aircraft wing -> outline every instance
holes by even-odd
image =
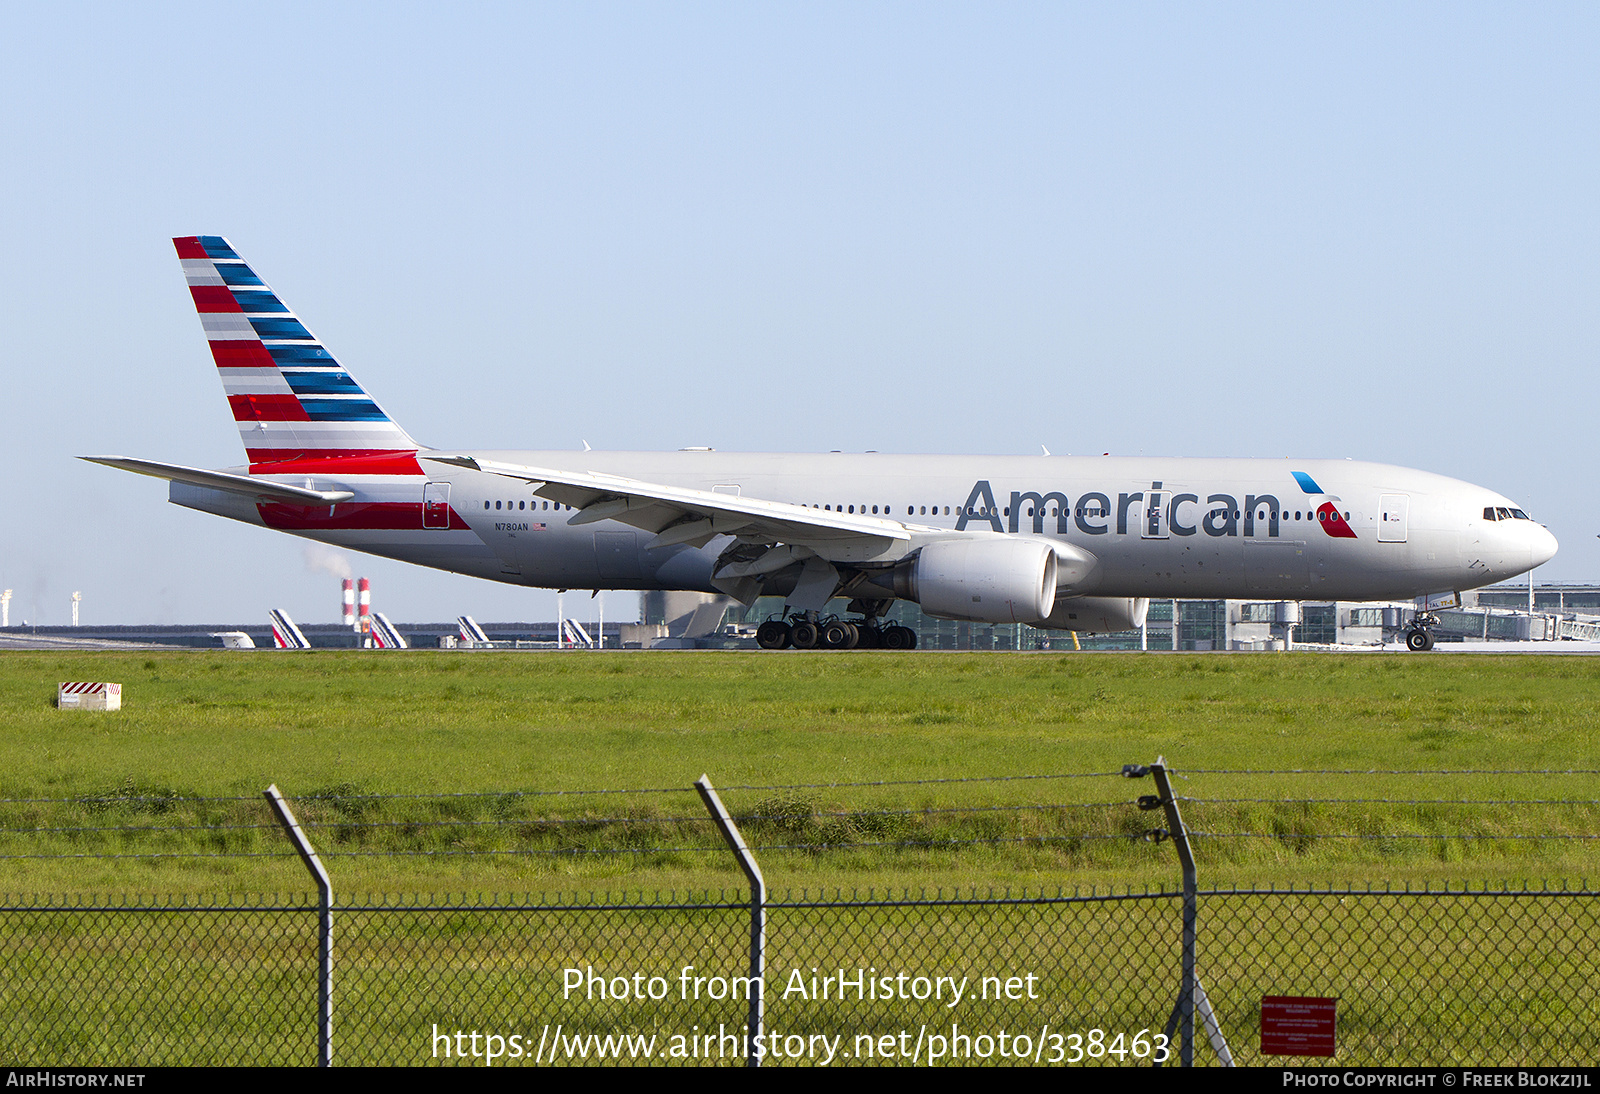
[[[260,499],[295,505],[333,504],[351,499],[356,495],[350,490],[318,490],[308,487],[296,487],[257,477],[113,456],[79,457],[84,460],[150,476],[239,494]]]
[[[612,519],[655,534],[647,549],[683,543],[701,546],[717,535],[734,535],[809,547],[826,558],[842,552],[857,557],[888,552],[898,543],[909,543],[913,533],[936,530],[885,518],[821,510],[806,506],[651,483],[597,472],[573,472],[511,464],[467,456],[421,456],[428,460],[539,484],[533,493],[579,510],[567,522],[576,525]]]

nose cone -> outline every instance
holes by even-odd
[[[1530,551],[1532,567],[1540,566],[1554,557],[1558,549],[1558,541],[1548,529],[1542,526],[1537,526],[1534,530]]]

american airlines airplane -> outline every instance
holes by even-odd
[[[115,456],[85,459],[168,480],[175,504],[363,552],[514,584],[555,588],[691,590],[726,593],[749,605],[757,596],[783,596],[785,608],[760,626],[763,648],[915,647],[914,631],[881,623],[893,601],[905,598],[938,618],[1104,632],[1141,627],[1150,598],[1393,600],[1427,597],[1405,638],[1414,651],[1432,647],[1433,606],[1461,591],[1512,578],[1551,559],[1558,547],[1553,535],[1500,493],[1428,472],[1346,460],[1304,460],[769,453],[432,450],[416,443],[380,406],[221,236],[189,236],[173,240],[249,461],[220,471]],[[835,597],[847,598],[852,619],[825,614]]]

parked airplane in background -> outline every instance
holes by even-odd
[[[1454,593],[1514,577],[1554,556],[1555,537],[1501,494],[1435,474],[1379,464],[1323,460],[726,453],[694,448],[671,453],[432,450],[413,442],[220,236],[190,236],[174,241],[247,454],[248,466],[217,471],[115,456],[85,459],[167,479],[176,504],[364,552],[514,584],[556,588],[695,590],[726,593],[748,604],[759,596],[784,596],[784,610],[759,628],[762,646],[910,648],[915,632],[880,622],[896,598],[917,602],[929,616],[1102,633],[1141,626],[1150,598],[1390,600]],[[1433,645],[1425,610],[1406,637],[1413,650]],[[834,597],[848,597],[852,621],[824,614]]]

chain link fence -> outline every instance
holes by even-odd
[[[1161,1040],[1180,987],[1181,893],[1135,892],[1114,894],[895,896],[781,894],[769,900],[762,1063],[1148,1064],[1181,1046]],[[1591,1064],[1600,1052],[1600,892],[1553,890],[1348,891],[1201,891],[1197,969],[1233,1058],[1238,1064],[1439,1065]],[[356,899],[335,906],[334,1064],[745,1063],[748,903],[734,896],[562,902]],[[308,1065],[317,1062],[317,904],[309,899],[192,903],[11,903],[0,907],[7,1059],[73,1065],[233,1064]],[[1331,1061],[1267,1057],[1259,1053],[1260,1000],[1267,994],[1337,998],[1339,1043]],[[1195,1062],[1217,1063],[1201,1033]]]
[[[295,897],[150,900],[0,899],[0,1003],[8,1017],[0,1049],[14,1063],[89,1066],[209,1064],[299,1065],[710,1064],[1033,1064],[1096,1065],[1205,1064],[1466,1065],[1589,1064],[1600,1055],[1600,893],[1589,888],[1200,890],[1179,806],[1160,764],[1121,773],[1155,778],[1157,792],[1100,819],[1101,836],[1080,830],[1077,810],[1061,832],[1041,827],[1037,805],[1019,806],[1021,823],[985,807],[974,813],[994,841],[1171,840],[1184,867],[1182,889],[1073,892],[752,893],[595,897]],[[758,806],[723,831],[761,892],[765,885],[737,824],[781,841],[775,852],[884,837],[888,814],[795,814]],[[1332,1058],[1265,1056],[1261,1052],[1262,999],[1270,995],[1334,999],[1338,1014]],[[672,816],[655,835],[711,852],[717,839]],[[925,826],[902,831],[908,848],[929,844]],[[50,831],[83,841],[81,827],[59,823]],[[982,833],[940,830],[952,844]],[[450,820],[456,838],[486,838]],[[339,828],[324,821],[319,838],[338,839]],[[546,838],[513,815],[529,841]],[[290,840],[304,837],[283,807]]]

